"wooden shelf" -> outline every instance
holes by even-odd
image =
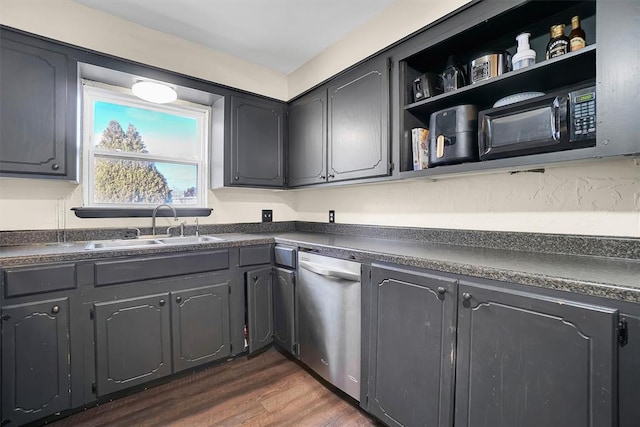
[[[460,104],[474,104],[481,108],[491,107],[494,102],[503,97],[516,93],[530,91],[548,92],[565,86],[588,80],[595,79],[596,71],[596,45],[594,44],[578,51],[569,53],[559,57],[539,62],[531,66],[496,77],[488,80],[464,87],[455,91],[442,94],[414,103],[404,106],[405,110],[419,117],[427,118],[431,113]]]

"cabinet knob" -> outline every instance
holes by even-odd
[[[237,175],[234,177],[237,182],[239,180],[239,176]]]
[[[466,293],[466,292],[462,294],[462,297],[464,301],[470,301],[472,297],[470,293]]]
[[[331,174],[327,176],[330,178],[328,179],[332,179],[335,178],[335,175]]]
[[[52,164],[51,168],[54,170],[57,170],[55,171],[59,170],[59,165],[57,163],[53,163],[55,164]]]
[[[443,287],[439,287],[438,286],[437,291],[439,295],[444,295],[446,293],[446,289]]]
[[[322,180],[325,180],[326,178],[326,176],[324,175],[320,175],[320,177],[318,177]]]
[[[255,283],[256,282],[258,281],[258,277],[259,276],[255,275],[252,277]]]
[[[176,297],[176,302],[180,303],[182,300],[183,299],[179,296]]]
[[[51,311],[54,315],[55,314],[59,313],[59,306],[56,305],[52,307]]]
[[[159,305],[161,306],[164,306],[165,305],[165,301],[166,300],[162,299],[159,301]]]

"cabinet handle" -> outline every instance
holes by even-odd
[[[320,177],[318,177],[322,180],[325,180],[326,178],[326,176],[324,175],[320,175]]]
[[[470,293],[466,293],[466,292],[462,294],[462,297],[464,301],[470,301],[472,297]]]
[[[57,170],[55,171],[59,170],[59,165],[57,163],[53,163],[55,164],[52,164],[51,168],[54,170]]]
[[[166,300],[162,299],[159,301],[159,305],[161,306],[164,306],[165,305],[165,301]]]
[[[437,290],[438,294],[443,295],[446,293],[446,289],[443,287],[438,287]]]
[[[183,299],[179,296],[176,297],[176,302],[180,303],[182,300]]]
[[[335,175],[331,174],[327,176],[330,178],[328,179],[332,179],[335,178]]]
[[[59,313],[59,306],[56,305],[52,307],[51,311],[54,315],[55,314]]]

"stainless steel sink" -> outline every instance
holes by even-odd
[[[157,239],[120,239],[118,240],[114,240],[92,241],[86,245],[85,249],[92,249],[115,248],[123,248],[142,247],[158,245],[163,243]]]
[[[170,237],[157,239],[159,242],[166,244],[192,244],[213,242],[220,241],[225,241],[225,239],[217,237],[209,236],[178,236],[174,237]]]
[[[226,239],[210,236],[183,236],[155,238],[149,238],[145,236],[145,238],[133,239],[104,240],[100,241],[92,241],[87,244],[85,249],[116,249],[120,248],[123,249],[141,247],[146,247],[162,245],[183,245],[203,243],[222,241]]]

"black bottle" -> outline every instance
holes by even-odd
[[[453,56],[449,56],[446,67],[441,74],[443,82],[444,92],[450,92],[465,86],[465,78],[464,71],[460,67],[456,65],[455,60]]]

